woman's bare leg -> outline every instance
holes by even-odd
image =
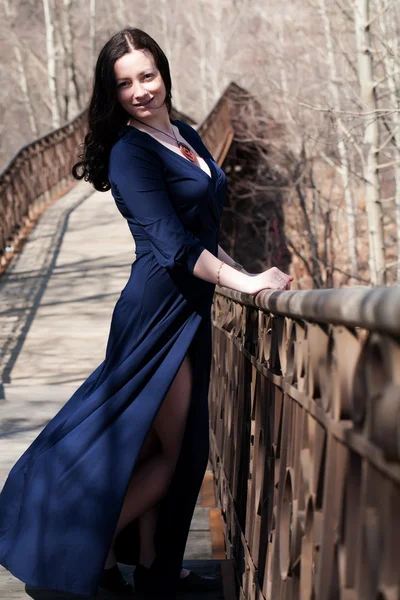
[[[159,450],[160,444],[157,435],[153,429],[151,428],[148,433],[143,444],[141,451],[139,455],[136,467],[138,467],[145,461],[149,458],[155,455]],[[116,537],[115,533],[112,542],[105,564],[105,568],[110,568],[116,564],[116,558],[114,550],[114,545]],[[138,518],[139,528],[140,530],[140,523],[142,518],[146,519],[147,512],[145,513]],[[150,509],[149,512],[154,509]]]
[[[140,550],[139,563],[148,568],[149,568],[153,562],[156,556],[154,540],[156,529],[158,509],[158,505],[156,505],[139,517],[138,522],[140,542]]]
[[[149,457],[136,467],[128,487],[115,532],[113,542],[120,531],[128,524],[140,516],[144,515],[158,503],[166,493],[176,465],[180,450],[190,402],[192,386],[192,371],[190,359],[186,356],[171,386],[153,423],[153,429],[158,436],[161,448],[157,454]],[[141,554],[148,564],[150,557],[155,558],[154,535],[148,535],[151,522],[155,530],[155,523],[154,516],[147,515],[142,525],[147,532],[144,538],[141,538]],[[115,563],[115,557],[112,544],[105,566],[107,568]]]

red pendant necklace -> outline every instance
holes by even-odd
[[[185,144],[179,141],[178,140],[173,129],[172,128],[173,136],[148,124],[141,121],[133,117],[130,118],[133,119],[143,124],[144,125],[164,134],[165,135],[175,140],[182,155],[190,161],[196,164],[196,157],[193,151]]]

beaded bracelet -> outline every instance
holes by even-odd
[[[222,266],[225,264],[222,260],[221,262],[217,272],[217,285],[220,286],[220,273]]]

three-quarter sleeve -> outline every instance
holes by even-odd
[[[193,272],[196,261],[204,249],[199,240],[190,232],[185,229],[170,200],[163,176],[162,164],[157,154],[146,147],[122,140],[113,149],[110,158],[110,183],[117,191],[135,223],[140,226],[150,242],[156,259],[161,266],[171,269],[177,267]]]

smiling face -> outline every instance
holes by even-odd
[[[150,119],[159,109],[167,111],[165,103],[166,93],[166,88],[160,72],[156,66],[153,56],[150,51],[132,49],[129,53],[125,54],[116,61],[114,65],[114,71],[117,88],[117,97],[118,101],[128,114],[141,120]]]

